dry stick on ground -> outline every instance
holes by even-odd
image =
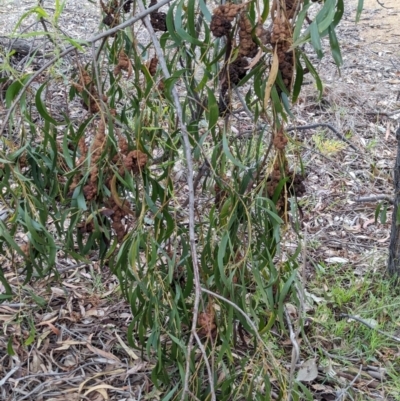
[[[395,203],[394,202],[393,198],[388,195],[381,194],[383,195],[375,195],[360,197],[359,197],[353,200],[356,202],[373,202],[382,200],[386,201],[391,204]]]
[[[329,129],[333,132],[335,133],[335,135],[343,141],[347,143],[351,148],[357,151],[359,151],[352,143],[334,128],[331,124],[327,123],[315,123],[317,124],[313,124],[300,126],[287,127],[286,132],[294,131],[299,130],[304,130],[316,128],[321,127],[325,127]]]
[[[193,166],[189,136],[186,125],[183,120],[183,113],[178,94],[175,85],[172,86],[172,94],[183,141],[185,155],[188,172],[187,181],[189,189],[189,238],[194,275],[195,295],[193,310],[193,317],[191,331],[187,348],[187,356],[185,377],[184,386],[182,393],[182,401],[185,397],[189,390],[190,362],[190,357],[193,345],[193,340],[196,336],[197,324],[201,294],[201,286],[195,234],[194,196],[193,170]],[[152,40],[164,77],[168,79],[170,75],[161,46],[152,26],[149,17],[146,15],[144,22]],[[214,387],[213,376],[209,375],[209,381],[212,401],[216,401],[216,397]],[[140,14],[144,14],[145,10],[142,0],[139,0],[138,3]],[[207,358],[205,362],[207,369],[211,371]]]
[[[3,135],[14,108],[19,104],[22,97],[33,81],[52,65],[65,56],[77,49],[75,46],[69,46],[62,52],[60,54],[49,61],[33,74],[24,86],[20,90],[13,103],[8,110],[0,130],[0,136]],[[160,2],[113,28],[89,38],[86,42],[79,44],[85,48],[102,39],[110,36],[122,29],[134,24],[149,14],[155,11],[164,5],[170,2],[172,0],[160,0]]]
[[[352,381],[342,390],[337,391],[338,395],[336,399],[336,401],[340,401],[345,400],[347,399],[347,395],[348,391],[358,380],[361,374],[362,370],[362,365],[360,365],[359,370],[359,371]]]
[[[387,7],[383,4],[385,3],[382,3],[378,0],[376,0],[379,5],[383,8],[388,9],[392,9],[395,7]]]
[[[368,115],[372,115],[381,116],[390,117],[397,114],[400,114],[400,109],[390,112],[376,111],[371,112],[367,112],[364,114]]]
[[[348,318],[359,322],[363,324],[369,328],[376,331],[381,334],[397,342],[400,342],[400,338],[392,335],[381,330],[373,326],[369,323],[362,319],[356,316],[351,315],[347,314],[340,314],[340,317],[343,318]]]

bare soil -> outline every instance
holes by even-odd
[[[400,45],[400,2],[397,0],[383,0],[379,2],[383,5],[380,5],[377,0],[364,0],[364,9],[360,23],[362,28],[361,37],[369,43],[375,43],[379,42],[383,43],[396,42]]]

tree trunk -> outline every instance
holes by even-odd
[[[390,276],[400,276],[400,213],[399,209],[400,201],[400,127],[396,130],[397,148],[397,154],[396,161],[394,169],[394,188],[395,192],[391,231],[389,250],[388,271]]]

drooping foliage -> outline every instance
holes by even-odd
[[[298,97],[306,74],[311,74],[320,92],[323,85],[303,46],[309,42],[319,58],[323,56],[322,39],[328,38],[333,58],[339,67],[342,58],[335,30],[343,14],[344,0],[325,0],[321,5],[309,0],[284,0],[208,5],[202,0],[178,0],[148,15],[155,34],[145,32],[141,19],[110,35],[81,44],[73,38],[65,39],[58,29],[57,11],[53,17],[37,6],[30,13],[52,21],[51,29],[41,34],[56,55],[56,63],[63,63],[65,48],[70,45],[76,50],[67,62],[72,64],[66,73],[43,67],[43,82],[35,92],[27,90],[29,81],[40,77],[35,72],[19,71],[15,65],[16,52],[6,52],[0,84],[2,99],[9,112],[3,126],[0,181],[2,206],[8,209],[8,219],[0,221],[0,255],[25,268],[27,281],[56,271],[56,260],[67,256],[83,261],[96,257],[118,277],[123,295],[130,303],[133,317],[128,329],[129,344],[156,362],[151,375],[153,383],[164,392],[166,400],[193,394],[200,400],[217,393],[217,400],[269,400],[273,391],[285,400],[290,390],[295,400],[310,395],[300,383],[289,386],[285,368],[279,365],[267,345],[259,339],[273,328],[286,332],[284,313],[286,301],[298,302],[295,287],[299,249],[283,252],[279,244],[289,216],[296,217],[296,198],[306,191],[301,168],[286,156],[289,137],[285,129],[291,116],[291,105]],[[138,13],[133,1],[100,1],[102,30],[112,29]],[[197,321],[197,343],[188,355],[188,341],[193,321],[194,295],[196,270],[203,290]],[[182,124],[187,128],[195,174],[186,169]],[[63,81],[64,100],[55,105],[51,98],[55,80]],[[194,180],[194,221],[190,216],[186,180]],[[187,357],[190,361],[189,392],[184,393]],[[180,117],[173,99],[176,88],[183,112]],[[0,273],[6,292],[1,299],[13,297],[6,280]],[[189,224],[194,224],[195,245],[189,235]],[[29,54],[26,59],[36,63],[36,52]],[[170,75],[166,77],[161,64],[165,63]],[[22,245],[20,232],[25,234],[27,241]],[[94,47],[92,52],[83,50],[88,44]],[[146,7],[158,6],[153,0]],[[199,263],[194,263],[193,248]]]

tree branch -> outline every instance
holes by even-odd
[[[177,114],[178,121],[180,126],[188,172],[187,180],[189,191],[189,238],[194,276],[195,296],[193,310],[192,326],[187,349],[187,356],[185,377],[184,386],[182,393],[182,400],[184,399],[189,390],[190,362],[190,356],[193,346],[193,341],[196,335],[198,315],[201,296],[201,288],[200,275],[197,254],[195,231],[194,198],[193,166],[189,136],[188,131],[183,119],[183,113],[178,94],[174,83],[172,90],[172,95]],[[168,79],[170,75],[161,46],[147,15],[144,19],[145,25],[149,33],[155,49],[164,77]],[[138,0],[139,11],[141,15],[145,10],[142,0]],[[211,400],[216,401],[215,391],[211,387]]]

